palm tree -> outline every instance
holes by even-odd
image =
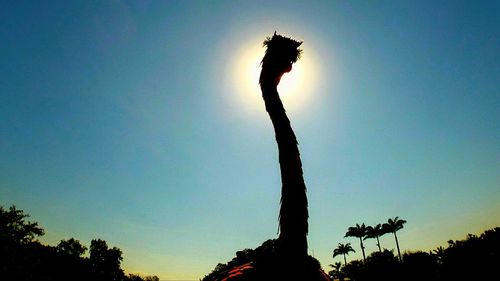
[[[345,266],[346,264],[346,255],[348,255],[350,251],[351,252],[355,252],[350,243],[346,243],[346,244],[339,243],[336,249],[334,249],[333,254],[333,258],[334,258],[339,255],[343,255],[344,261]]]
[[[359,238],[360,242],[360,246],[362,250],[363,258],[364,262],[366,259],[365,252],[364,250],[363,239],[366,235],[366,229],[367,229],[364,223],[360,225],[358,223],[357,225],[353,227],[349,227],[344,237],[354,237]]]
[[[277,280],[294,279],[316,281],[327,281],[328,277],[319,267],[319,263],[310,262],[315,259],[307,255],[308,213],[308,204],[305,184],[297,139],[291,125],[278,92],[277,87],[283,74],[292,71],[292,66],[299,58],[302,51],[298,47],[303,43],[275,33],[272,37],[267,37],[263,44],[266,49],[261,65],[261,70],[259,82],[266,110],[271,120],[274,130],[278,151],[281,176],[281,203],[279,213],[279,236],[276,241],[271,243],[269,250],[255,256],[253,260],[258,262],[248,265],[233,266],[216,280],[254,280],[254,276],[260,276],[267,280]],[[277,270],[285,266],[294,270]]]
[[[342,266],[340,262],[337,262],[333,264],[329,264],[329,266],[333,268],[333,270],[337,272],[340,271],[340,270]]]
[[[443,260],[445,254],[445,250],[441,245],[434,250],[430,252],[435,255],[437,259],[438,263],[442,264]]]
[[[278,148],[282,184],[281,193],[281,205],[279,213],[279,230],[278,247],[280,252],[286,257],[300,259],[307,256],[308,211],[308,204],[301,160],[297,140],[278,93],[277,87],[283,74],[291,71],[293,63],[297,61],[302,51],[298,47],[303,43],[275,33],[272,37],[268,37],[264,42],[264,46],[267,47],[262,63],[262,68],[259,81],[266,109],[272,122],[275,132],[275,136]]]
[[[331,264],[328,266],[332,267],[333,270],[329,272],[329,274],[332,280],[337,279],[343,280],[343,277],[341,272],[341,268],[342,266],[340,262],[336,262],[335,264]]]
[[[390,232],[394,234],[395,239],[398,252],[398,256],[400,261],[402,261],[400,251],[400,249],[396,233],[397,231],[402,229],[404,224],[408,221],[404,220],[400,220],[397,216],[393,219],[389,218],[387,223],[383,223],[382,228],[388,233]]]
[[[366,235],[364,239],[364,240],[369,239],[376,238],[377,242],[377,247],[378,245],[379,252],[381,252],[381,248],[379,240],[379,237],[383,236],[386,233],[382,227],[382,225],[381,224],[377,224],[377,225],[373,227],[371,226],[367,226],[366,231]]]

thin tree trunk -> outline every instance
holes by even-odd
[[[381,250],[380,241],[379,243],[379,238],[380,237],[376,236],[378,249],[379,249],[379,252],[383,252]]]
[[[360,238],[360,244],[362,251],[363,256],[363,260],[366,261],[365,253],[364,248],[363,241],[362,243],[362,239],[360,236],[359,240]]]
[[[346,264],[346,254],[345,253],[343,254],[344,260],[345,266]]]
[[[402,262],[402,258],[401,257],[399,245],[397,237],[396,232],[393,232],[395,238],[398,254],[398,255],[400,262]]]

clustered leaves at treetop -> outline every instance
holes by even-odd
[[[288,37],[280,35],[275,32],[272,37],[266,37],[266,39],[263,43],[263,45],[266,49],[265,57],[282,57],[286,58],[291,63],[295,63],[300,57],[302,50],[298,47],[303,43]]]
[[[350,243],[339,243],[333,251],[333,257],[342,256],[344,263],[338,262],[329,265],[332,269],[328,275],[334,280],[370,281],[415,280],[445,281],[450,280],[490,280],[491,276],[497,275],[496,267],[500,262],[500,227],[488,230],[479,236],[469,234],[465,240],[459,241],[448,240],[448,248],[439,247],[435,250],[427,252],[421,251],[407,251],[401,255],[399,244],[396,232],[402,229],[406,221],[397,217],[388,219],[386,223],[373,226],[367,226],[363,223],[348,228],[345,237],[354,237],[359,239],[364,260],[355,260],[347,262],[346,256],[355,251]],[[392,250],[382,249],[379,238],[387,233],[393,233],[397,250],[397,257]],[[376,238],[378,250],[365,257],[365,248],[363,240]]]
[[[87,248],[75,239],[61,240],[57,246],[42,245],[36,238],[44,235],[44,231],[37,223],[28,221],[29,215],[13,206],[6,210],[0,205],[0,280],[19,281],[59,280],[86,281],[92,280],[101,281],[159,281],[157,276],[142,276],[134,274],[126,275],[121,268],[122,252],[118,247],[109,248],[105,240],[99,239],[93,239],[90,245],[89,256],[84,256]]]

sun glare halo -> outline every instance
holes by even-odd
[[[257,110],[261,111],[263,108],[263,102],[259,85],[259,77],[261,69],[261,61],[265,53],[265,49],[262,45],[262,40],[253,40],[243,45],[232,63],[233,83],[235,90],[238,94],[240,101],[252,111]],[[314,73],[313,60],[308,52],[307,44],[302,46],[304,51],[301,58],[293,65],[291,72],[284,74],[278,86],[278,91],[283,102],[287,109],[296,110],[303,107],[314,91]]]

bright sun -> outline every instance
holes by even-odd
[[[265,53],[265,49],[262,45],[262,40],[253,40],[241,46],[244,46],[237,54],[231,67],[231,71],[233,75],[234,90],[239,93],[239,98],[241,102],[252,110],[257,110],[262,111],[263,105],[260,88],[258,83],[261,67],[260,63]],[[294,110],[304,106],[304,105],[314,91],[315,79],[313,59],[309,53],[305,42],[301,47],[303,51],[302,57],[294,64],[291,72],[284,74],[278,87],[278,91],[284,103],[286,108]]]

